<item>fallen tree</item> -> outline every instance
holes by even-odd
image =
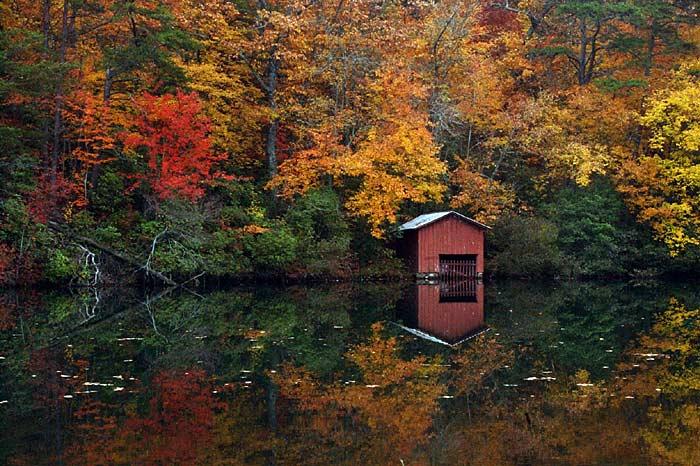
[[[76,233],[66,226],[50,220],[47,224],[48,228],[63,235],[68,236],[73,240],[89,245],[114,258],[119,261],[134,267],[136,269],[144,272],[146,276],[151,276],[165,284],[171,286],[178,286],[178,283],[158,271],[153,269],[150,265],[150,260],[144,265],[137,259],[122,251],[118,251],[93,239],[80,235]]]

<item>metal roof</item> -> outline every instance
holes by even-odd
[[[484,229],[491,229],[490,227],[454,211],[447,211],[443,212],[437,212],[421,215],[408,222],[403,224],[399,227],[399,231],[419,229],[425,226],[450,215],[454,215],[467,222]]]

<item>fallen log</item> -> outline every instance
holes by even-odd
[[[47,222],[48,228],[62,234],[70,237],[75,240],[88,244],[120,261],[130,265],[139,270],[144,270],[144,265],[134,258],[123,252],[114,249],[106,245],[100,243],[92,239],[77,234],[64,225],[51,221]],[[179,286],[176,282],[156,270],[148,267],[146,274],[154,277],[164,283],[170,286]]]

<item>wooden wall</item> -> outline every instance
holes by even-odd
[[[439,272],[439,254],[477,254],[476,269],[477,273],[484,273],[484,230],[451,216],[437,221],[418,230],[417,239],[418,246],[417,255],[417,271],[422,273]]]
[[[479,283],[476,286],[476,302],[440,302],[440,286],[418,286],[416,295],[417,305],[417,327],[421,330],[451,344],[459,341],[484,327],[484,299],[483,284]]]

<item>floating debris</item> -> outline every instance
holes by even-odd
[[[142,337],[124,337],[122,338],[117,338],[116,342],[117,341],[140,341],[145,339]]]
[[[504,387],[517,387],[520,385],[518,384],[503,384]]]
[[[633,399],[636,397],[629,395],[628,395],[623,398],[627,399]]]
[[[367,388],[377,388],[381,386],[379,385],[373,384],[369,384],[364,386]]]
[[[63,378],[71,378],[71,376],[69,375],[63,374],[62,373],[60,377]]]
[[[124,387],[116,387],[112,390],[115,392],[119,392],[124,390]]]
[[[114,378],[119,380],[123,380],[123,376],[121,375],[114,375],[116,376],[111,376]]]
[[[438,398],[447,399],[452,399],[455,397],[451,395],[443,395]]]
[[[343,326],[335,325],[332,327],[335,329],[341,329],[345,328]]]
[[[5,404],[9,403],[9,400],[0,400],[0,404]]]
[[[526,381],[553,381],[557,379],[554,377],[539,377],[533,376],[523,379]]]
[[[612,353],[613,351],[612,349],[608,349],[604,351],[607,353]]]
[[[123,360],[124,363],[128,363],[133,362],[133,359],[127,359]]]
[[[110,387],[115,385],[110,383],[91,382],[84,382],[83,385],[86,386],[97,386]]]
[[[591,387],[595,385],[591,383],[590,383],[577,383],[576,385],[580,387]]]
[[[89,394],[98,393],[98,391],[94,390],[87,390],[83,391],[79,391],[73,392],[76,394]]]
[[[74,398],[73,397],[73,396],[68,394],[66,395],[64,395],[63,398],[68,399]]]

